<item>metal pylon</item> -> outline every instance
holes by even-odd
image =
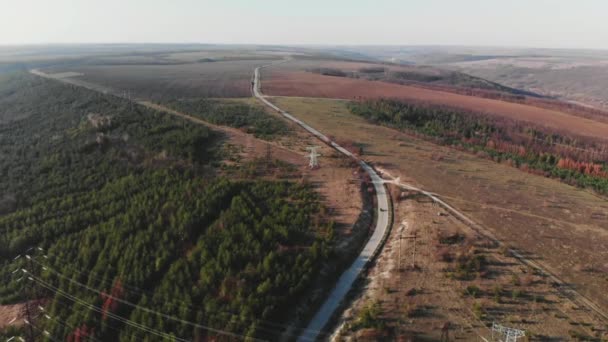
[[[318,146],[312,146],[307,148],[307,150],[311,152],[308,156],[309,160],[309,168],[311,169],[315,169],[319,167],[318,158],[321,155],[317,152]]]

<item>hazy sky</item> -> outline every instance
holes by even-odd
[[[98,43],[127,42],[302,44],[387,44],[406,45],[432,44],[549,47],[598,48],[608,49],[608,0],[320,0],[47,0],[0,0],[0,44],[59,43],[93,42]]]

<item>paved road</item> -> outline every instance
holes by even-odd
[[[383,238],[388,231],[390,222],[388,196],[386,192],[383,180],[372,168],[349,151],[332,141],[325,135],[268,101],[260,92],[260,69],[265,67],[260,67],[255,69],[254,74],[253,93],[255,97],[271,108],[275,110],[288,119],[296,123],[321,140],[345,155],[356,160],[363,169],[370,175],[377,197],[377,209],[376,207],[377,218],[376,225],[372,235],[359,255],[349,268],[342,274],[335,286],[324,303],[309,323],[307,327],[299,337],[297,341],[313,341],[319,338],[319,333],[326,325],[344,299],[358,277],[365,267],[372,259],[381,246]]]

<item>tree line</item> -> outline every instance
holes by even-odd
[[[592,189],[602,194],[608,194],[608,146],[605,141],[554,130],[504,117],[497,117],[451,107],[411,101],[381,99],[349,103],[350,111],[371,121],[400,129],[408,130],[427,137],[439,143],[464,149],[499,162],[506,162],[525,171],[561,180],[569,184]]]
[[[269,140],[288,133],[288,127],[283,121],[267,113],[263,108],[243,103],[228,102],[228,100],[194,99],[174,99],[165,101],[165,105],[174,109],[180,111],[196,116],[213,124],[230,126],[241,129],[259,138]]]

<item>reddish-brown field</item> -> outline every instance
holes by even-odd
[[[608,124],[554,110],[507,102],[433,90],[410,86],[342,77],[334,77],[305,72],[273,71],[265,71],[263,79],[263,92],[268,95],[281,96],[293,96],[347,99],[370,98],[396,98],[421,101],[462,108],[470,110],[509,117],[518,120],[531,122],[559,130],[566,130],[581,135],[600,138],[608,138]]]

